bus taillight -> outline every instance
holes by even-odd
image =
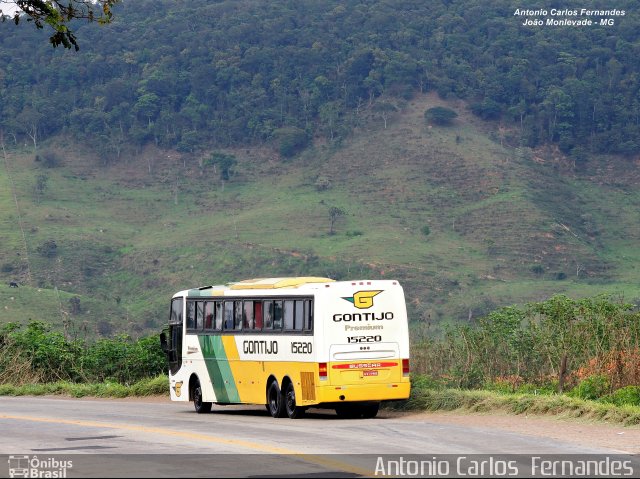
[[[327,363],[319,363],[319,376],[320,380],[326,380],[327,378],[327,371],[328,371],[327,367]]]
[[[409,376],[410,370],[409,361],[408,357],[407,359],[402,359],[402,368],[403,376]]]

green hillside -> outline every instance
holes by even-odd
[[[374,106],[360,110],[359,125],[347,139],[337,144],[318,137],[301,155],[285,160],[271,146],[250,146],[224,149],[238,160],[229,181],[222,183],[219,170],[203,161],[211,151],[195,155],[149,146],[108,166],[91,150],[61,135],[40,146],[40,161],[36,161],[32,147],[8,148],[0,172],[0,321],[42,319],[65,325],[70,332],[107,335],[117,331],[143,332],[164,324],[169,297],[179,289],[258,276],[287,275],[321,275],[336,278],[396,278],[404,285],[416,333],[429,324],[472,319],[498,306],[545,298],[559,291],[576,297],[611,291],[631,300],[640,299],[640,274],[634,266],[639,258],[640,217],[637,164],[630,160],[593,156],[578,167],[555,147],[515,148],[502,139],[518,126],[481,120],[470,114],[468,103],[442,100],[434,94],[418,94],[410,101],[381,98],[397,105],[385,122]],[[423,120],[425,110],[438,104],[455,110],[459,116],[449,128],[430,125]],[[42,153],[57,153],[60,163],[49,168],[42,160]],[[336,217],[334,234],[330,234],[332,206],[345,212]],[[22,283],[18,290],[7,285],[13,279]],[[46,176],[45,187],[37,188],[39,176]]]

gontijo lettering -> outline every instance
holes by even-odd
[[[333,319],[334,322],[338,322],[345,321],[343,322],[356,321],[371,321],[392,320],[394,316],[393,312],[384,312],[382,313],[370,313],[334,314]]]

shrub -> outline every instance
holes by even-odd
[[[459,115],[455,111],[445,107],[434,107],[426,110],[424,114],[425,120],[430,123],[433,123],[440,126],[448,126],[452,124],[454,119]]]
[[[53,258],[58,255],[57,244],[53,238],[44,242],[36,249],[39,254],[44,257],[49,258]]]
[[[280,155],[286,158],[292,157],[305,148],[309,142],[309,135],[303,130],[296,127],[284,127],[276,130],[274,133],[278,143],[278,147]]]
[[[50,150],[46,150],[35,156],[34,161],[38,163],[47,168],[56,168],[62,164],[62,160],[57,152]]]
[[[605,375],[595,375],[587,378],[579,383],[569,394],[570,396],[588,400],[596,400],[606,395],[610,389],[610,381]]]
[[[611,394],[605,396],[601,398],[602,402],[611,403],[620,406],[628,405],[635,406],[640,406],[640,386],[628,386],[618,389]]]

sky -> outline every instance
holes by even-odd
[[[8,15],[13,15],[18,8],[12,0],[0,0],[0,10],[2,10],[3,14]]]

